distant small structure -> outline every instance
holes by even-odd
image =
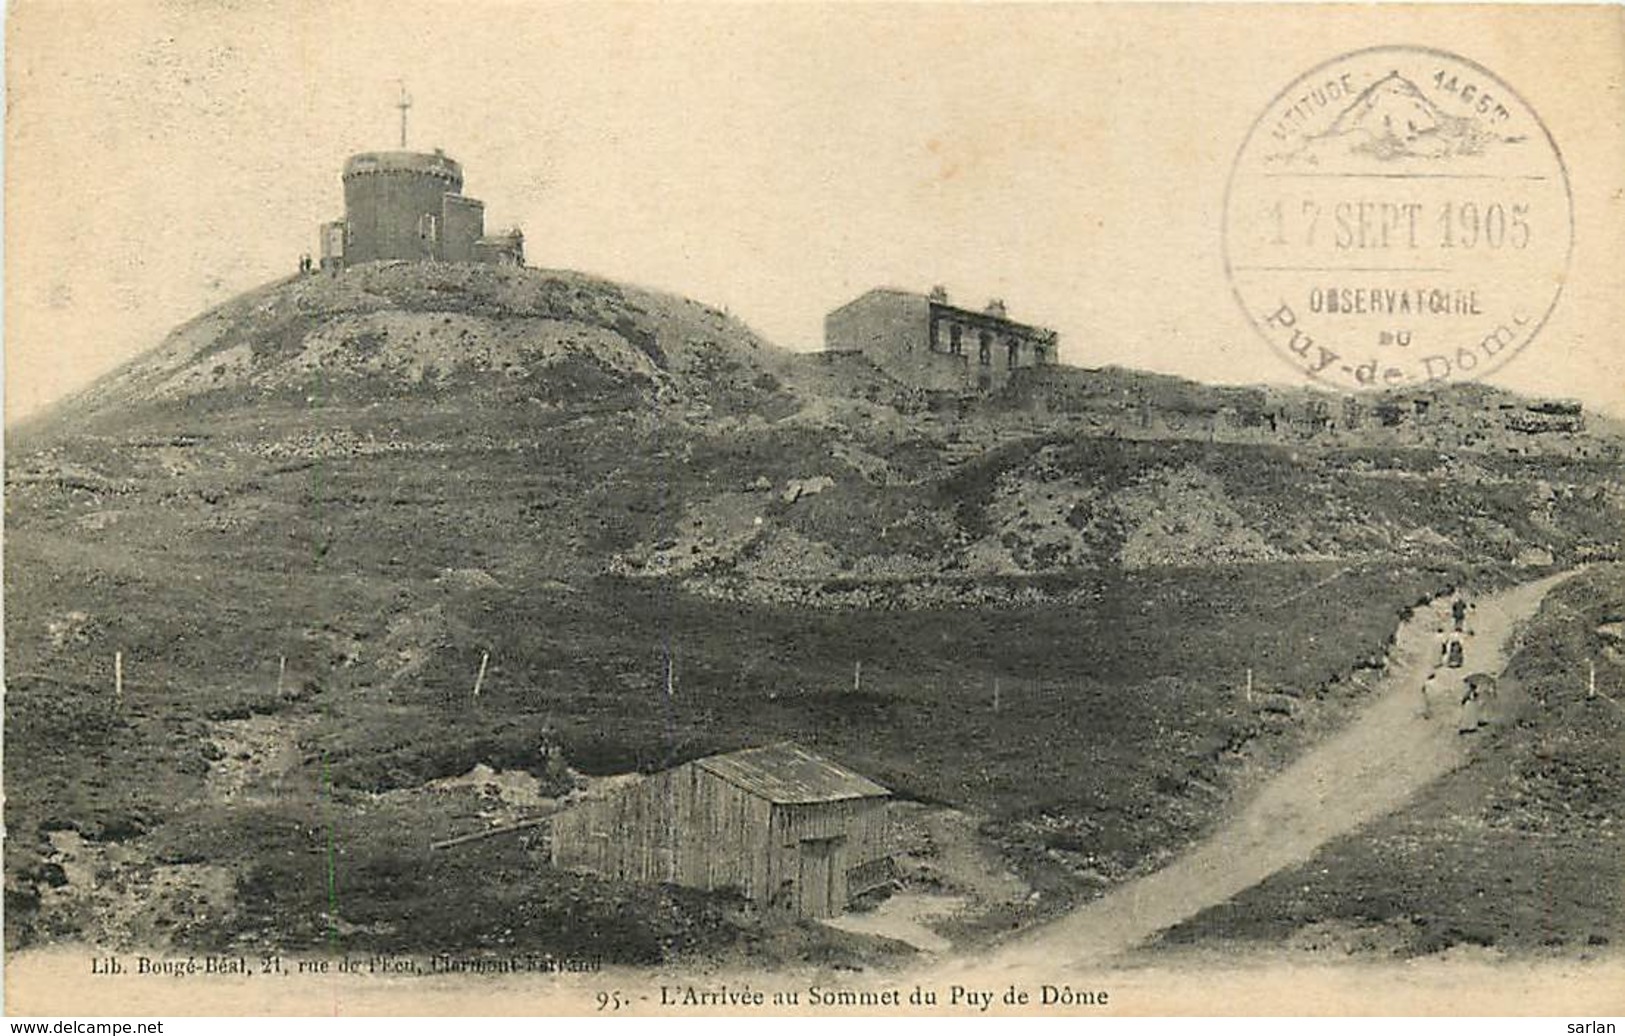
[[[472,261],[497,265],[523,266],[525,261],[524,256],[524,236],[520,228],[514,227],[502,233],[482,236],[474,242],[471,255]]]
[[[1575,400],[1542,400],[1527,404],[1522,411],[1514,411],[1503,414],[1503,425],[1507,430],[1527,434],[1537,434],[1555,432],[1577,433],[1585,430],[1585,420],[1582,403]]]
[[[830,312],[825,319],[825,349],[832,352],[860,352],[901,382],[929,391],[955,392],[996,390],[1006,384],[1014,370],[1055,364],[1059,340],[1055,331],[1010,320],[1003,300],[993,299],[982,311],[953,306],[944,287],[938,285],[928,295],[879,287]]]
[[[462,194],[463,167],[438,148],[431,152],[406,151],[406,111],[411,105],[402,88],[402,150],[358,153],[349,157],[342,172],[345,204],[345,218],[324,224],[320,232],[320,267],[329,271],[372,261],[389,260],[467,262],[524,265],[523,235],[516,229],[487,237],[484,228],[484,202]]]
[[[853,896],[885,881],[890,876],[886,803],[891,793],[879,784],[790,742],[703,758],[642,779],[606,797],[567,809],[552,818],[552,864],[630,882],[674,884],[711,890],[734,889],[764,909],[799,917],[822,918],[843,912]]]

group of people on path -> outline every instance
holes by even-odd
[[[1465,665],[1466,653],[1464,638],[1472,636],[1472,631],[1467,625],[1467,619],[1472,607],[1463,595],[1457,594],[1450,605],[1451,628],[1438,627],[1440,651],[1422,687],[1422,716],[1426,719],[1432,716],[1432,693],[1441,669],[1460,669]],[[1485,724],[1484,709],[1486,698],[1494,695],[1494,678],[1481,673],[1474,673],[1464,680],[1459,701],[1458,734],[1472,733]]]

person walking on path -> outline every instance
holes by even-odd
[[[1442,661],[1450,668],[1460,668],[1464,663],[1464,650],[1461,633],[1453,630],[1446,639]]]
[[[1480,726],[1490,726],[1499,720],[1498,693],[1498,682],[1495,676],[1482,672],[1475,672],[1466,678],[1465,685],[1475,697],[1478,704],[1478,720]]]
[[[1480,696],[1477,684],[1471,680],[1465,684],[1461,703],[1461,710],[1458,722],[1458,734],[1466,734],[1476,732],[1481,724],[1481,709]]]

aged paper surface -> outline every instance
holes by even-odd
[[[1606,1015],[1625,1011],[1624,630],[1625,15],[1611,7],[1033,6],[28,3],[9,9],[6,64],[6,1008],[11,1014],[1202,1015]]]

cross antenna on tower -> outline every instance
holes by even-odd
[[[400,131],[400,146],[403,151],[407,148],[407,115],[412,103],[411,99],[406,90],[403,79],[398,80],[400,90],[399,99],[396,106],[400,111],[401,124]]]

